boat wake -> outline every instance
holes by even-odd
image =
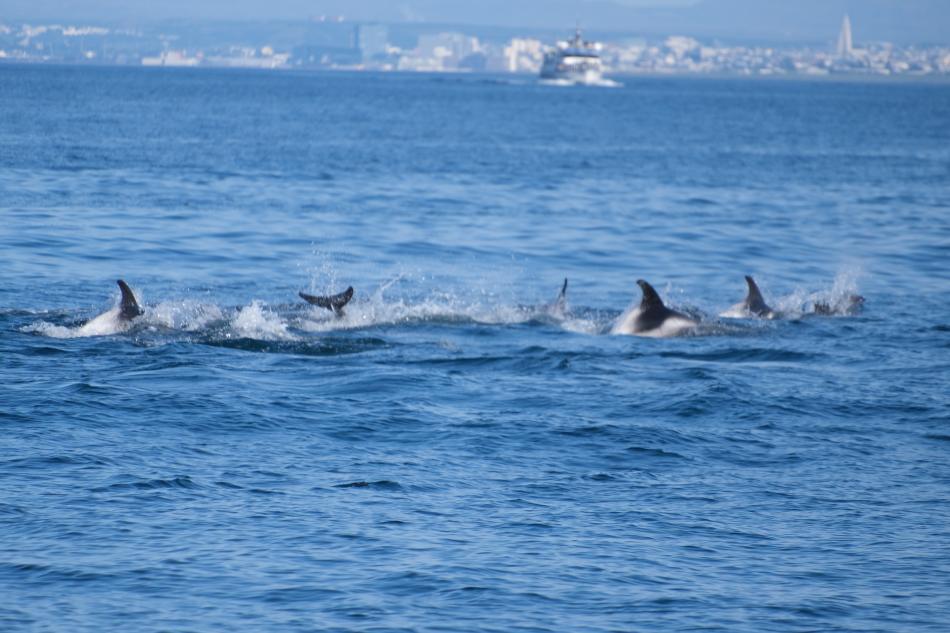
[[[608,88],[621,88],[624,84],[611,79],[599,78],[601,79],[587,80],[555,79],[539,79],[538,83],[542,85],[562,87],[585,86]]]

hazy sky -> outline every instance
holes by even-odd
[[[578,20],[585,28],[636,33],[647,35],[682,34],[705,38],[815,42],[834,39],[844,13],[850,13],[856,40],[888,40],[903,43],[950,43],[950,0],[158,0],[0,0],[0,21],[137,22],[171,19],[216,19],[229,20],[304,19],[322,14],[345,15],[348,20],[396,22],[401,21],[536,28],[571,28]]]

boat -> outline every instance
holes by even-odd
[[[540,73],[541,82],[562,85],[583,85],[616,86],[620,84],[603,78],[603,65],[600,57],[601,43],[584,40],[578,27],[572,39],[558,41],[554,48],[545,53]]]

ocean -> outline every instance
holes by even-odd
[[[947,631],[950,604],[950,84],[937,82],[625,78],[622,88],[563,88],[494,76],[275,72],[0,65],[0,629],[7,631],[751,631]],[[701,327],[668,339],[609,334],[613,323],[640,299],[639,278],[652,282],[667,304],[700,319]],[[90,335],[82,324],[117,305],[117,278],[131,284],[145,313],[125,327]],[[780,319],[720,317],[745,295],[744,275],[753,275]],[[355,288],[342,317],[303,302],[297,293],[327,294]],[[815,304],[843,305],[852,294],[865,297],[862,311],[815,315]],[[556,300],[567,278],[566,306]]]

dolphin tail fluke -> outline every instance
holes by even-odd
[[[640,306],[645,310],[653,308],[661,308],[665,307],[662,300],[656,291],[649,283],[642,279],[638,279],[636,283],[640,286],[643,295]]]
[[[119,279],[117,282],[121,292],[120,314],[123,319],[131,320],[138,316],[142,315],[143,311],[138,304],[132,290],[124,280]]]
[[[354,290],[351,285],[344,291],[338,294],[326,296],[317,296],[299,292],[299,296],[309,303],[332,311],[338,315],[342,314],[343,307],[353,298]]]

